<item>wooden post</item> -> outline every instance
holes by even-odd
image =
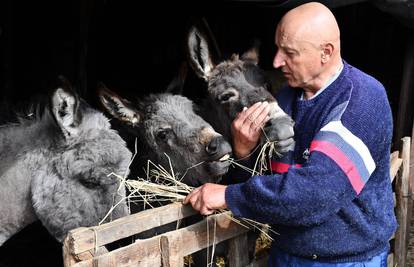
[[[69,242],[69,238],[65,238],[63,245],[63,258],[64,266],[67,267],[73,266],[76,262],[76,260],[72,253],[71,252]]]
[[[227,244],[228,244],[229,249],[228,254],[228,266],[230,267],[247,266],[249,262],[248,244],[247,233],[240,235],[233,238],[229,240]]]
[[[409,137],[404,137],[402,140],[401,152],[401,156],[403,160],[399,175],[398,175],[395,186],[395,190],[397,199],[396,212],[397,219],[399,226],[395,234],[394,257],[394,264],[397,264],[397,266],[405,266],[407,253],[407,238],[408,234],[409,222],[410,217],[409,208],[412,207],[410,196],[409,188],[409,173],[410,151],[410,143],[411,141]]]
[[[160,241],[161,257],[161,261],[162,267],[170,267],[170,251],[168,237],[164,236],[161,236]]]

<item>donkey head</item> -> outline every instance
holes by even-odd
[[[292,149],[294,143],[293,138],[294,133],[293,130],[294,122],[279,106],[277,102],[267,89],[267,85],[263,70],[259,68],[258,63],[259,59],[257,46],[244,53],[241,57],[234,55],[229,59],[218,63],[213,54],[211,42],[204,30],[200,27],[193,26],[190,30],[187,39],[187,48],[190,64],[198,76],[207,82],[209,99],[215,108],[215,116],[220,118],[223,123],[220,127],[221,131],[229,135],[231,122],[235,119],[237,114],[245,107],[249,107],[257,102],[267,101],[270,105],[270,119],[264,128],[265,135],[263,135],[262,141],[269,139],[269,141],[279,141],[276,145],[278,152],[285,152]]]
[[[54,130],[53,140],[48,151],[44,151],[43,158],[46,162],[45,166],[39,166],[33,178],[31,188],[31,196],[36,215],[47,229],[61,242],[68,231],[76,227],[97,225],[104,217],[113,205],[118,204],[109,218],[118,218],[129,214],[125,200],[125,188],[121,186],[118,178],[109,174],[114,173],[122,176],[128,174],[128,165],[131,158],[131,152],[126,148],[126,144],[116,132],[110,128],[109,120],[101,113],[91,108],[73,92],[68,82],[61,77],[61,86],[55,90],[51,98],[50,113],[53,118]],[[32,162],[36,162],[41,155],[33,155]]]
[[[195,113],[193,103],[185,97],[167,93],[151,95],[133,104],[127,100],[123,99],[101,85],[99,96],[103,105],[110,114],[125,124],[129,128],[129,132],[137,138],[139,145],[145,147],[145,158],[160,164],[169,170],[169,159],[175,172],[184,175],[183,182],[190,185],[195,186],[208,182],[216,182],[218,178],[227,172],[229,165],[228,158],[231,151],[231,147],[220,134],[214,131],[210,125]]]

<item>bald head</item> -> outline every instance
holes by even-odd
[[[311,2],[299,6],[287,12],[280,22],[278,28],[282,36],[288,36],[298,41],[308,42],[318,47],[326,43],[333,43],[337,51],[335,52],[339,52],[340,44],[340,31],[336,20],[333,14],[327,7],[320,3],[315,2]]]
[[[319,3],[313,2],[304,4],[293,9],[286,13],[277,26],[275,38],[275,43],[279,49],[275,56],[273,64],[275,68],[281,68],[291,87],[300,87],[311,94],[318,90],[339,70],[342,65],[340,50],[340,33],[338,25],[334,16],[330,10],[325,6]]]

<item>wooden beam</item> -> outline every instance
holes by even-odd
[[[77,262],[74,256],[70,252],[69,239],[65,239],[63,245],[63,262],[65,267],[69,267],[74,265]]]
[[[393,157],[391,158],[390,169],[390,174],[391,182],[393,181],[397,174],[399,169],[403,162],[403,159],[401,159],[397,157]]]
[[[150,239],[140,240],[132,244],[91,259],[77,263],[72,267],[96,267],[94,266],[105,267],[114,266],[113,263],[116,263],[117,267],[132,266],[161,266],[160,236],[156,236]]]
[[[167,233],[170,244],[171,253],[170,257],[177,257],[173,254],[184,256],[191,254],[200,250],[229,239],[239,235],[248,231],[249,229],[231,220],[230,212],[226,212],[210,216],[200,222],[178,230]]]
[[[397,199],[396,214],[399,225],[395,234],[395,240],[394,263],[400,266],[406,266],[407,246],[407,241],[409,222],[409,215],[408,210],[410,206],[409,202],[411,202],[409,191],[409,173],[410,151],[410,146],[411,140],[408,136],[402,139],[401,154],[403,161],[400,172],[397,178],[395,186],[395,190]]]
[[[245,233],[245,234],[237,236],[229,240],[227,244],[228,244],[228,266],[231,267],[245,266],[249,264],[248,242],[247,233]]]
[[[161,257],[161,261],[162,267],[170,267],[170,250],[168,238],[164,236],[161,236],[160,239]]]
[[[95,245],[99,247],[129,236],[163,225],[179,220],[197,213],[189,206],[185,206],[180,203],[175,203],[153,209],[148,210],[135,214],[130,215],[96,227],[84,228],[80,228],[70,231],[67,237],[69,244],[70,253],[74,255],[82,253],[95,248]]]
[[[248,229],[236,223],[230,219],[230,212],[210,216],[202,221],[184,228],[173,231],[147,239],[139,240],[132,244],[91,259],[77,263],[72,267],[92,267],[96,266],[103,267],[112,266],[112,262],[116,262],[117,266],[162,266],[161,255],[167,255],[164,250],[168,250],[169,261],[162,261],[168,263],[170,267],[182,266],[183,262],[183,257],[212,245],[214,240],[215,244],[244,233],[248,231]],[[209,233],[209,238],[207,238],[207,230]]]

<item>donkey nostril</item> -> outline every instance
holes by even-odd
[[[219,144],[219,138],[215,137],[215,139],[214,137],[206,147],[206,150],[208,154],[213,154],[217,152]]]

